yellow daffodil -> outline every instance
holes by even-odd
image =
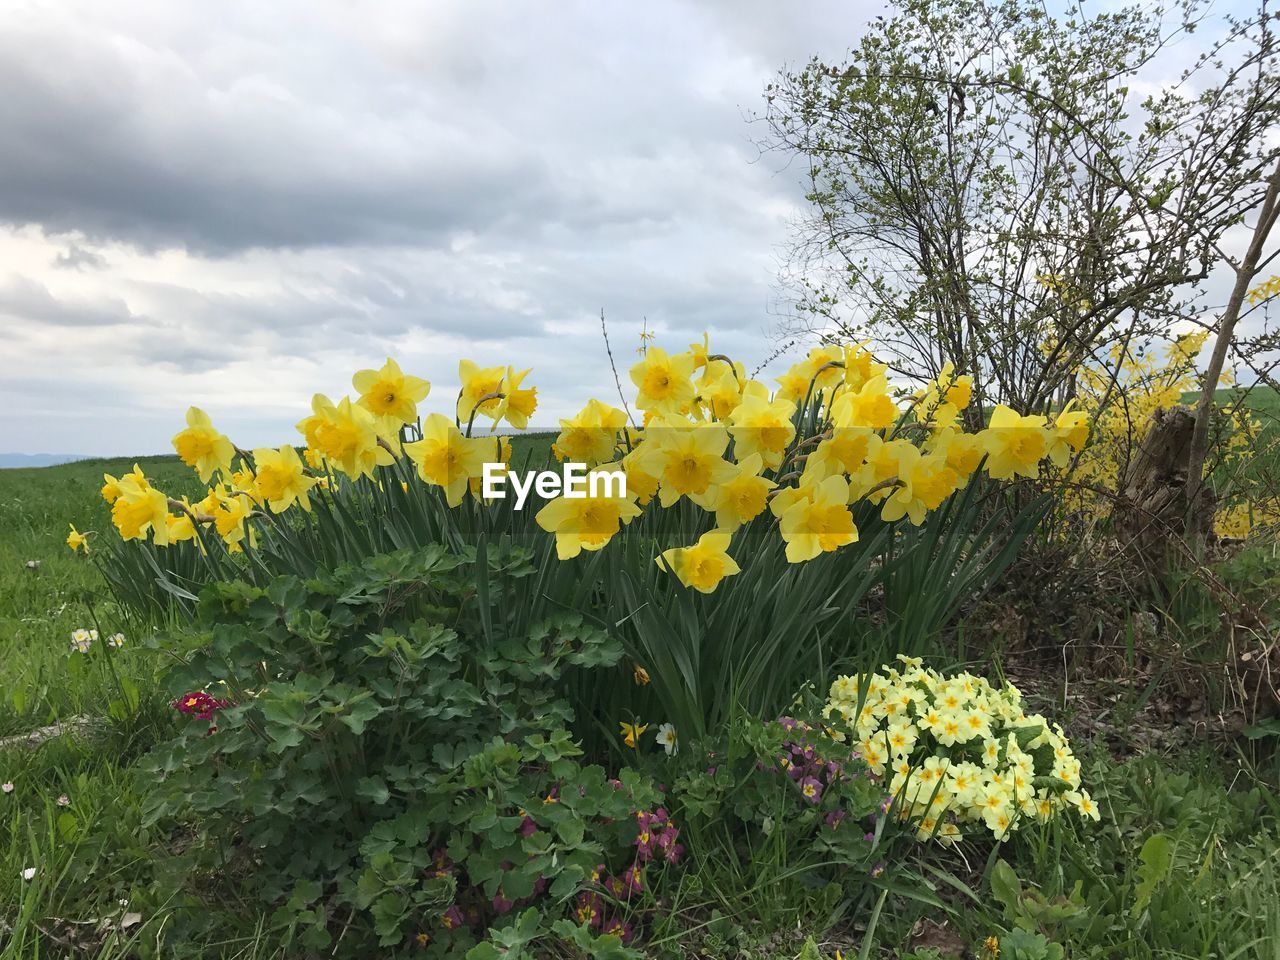
[[[202,483],[208,483],[216,470],[229,472],[235,452],[234,446],[228,438],[214,428],[208,414],[193,406],[188,409],[186,416],[187,427],[172,438],[173,446],[183,463],[197,472]]]
[[[870,427],[834,427],[830,436],[821,441],[805,463],[804,474],[820,481],[835,475],[851,475],[859,472],[867,461],[878,451],[883,441]]]
[[[960,481],[958,473],[948,465],[945,457],[935,454],[921,455],[915,447],[910,447],[914,454],[900,461],[899,474],[902,484],[891,491],[884,501],[881,514],[883,520],[891,522],[907,515],[913,525],[919,525],[923,522],[926,512],[937,508],[957,487]]]
[[[993,412],[988,428],[981,434],[988,453],[986,468],[992,479],[1005,480],[1017,476],[1036,478],[1039,474],[1039,463],[1046,456],[1048,437],[1043,416],[1023,416],[1003,405],[998,405]]]
[[[623,736],[625,745],[629,748],[634,749],[638,748],[639,739],[648,728],[647,724],[620,722],[620,732]]]
[[[875,430],[882,430],[892,425],[900,415],[900,410],[888,394],[888,383],[884,376],[876,376],[865,382],[859,389],[845,391],[833,402],[831,412],[832,420],[836,427],[865,427]]]
[[[638,389],[636,404],[638,408],[647,412],[671,416],[684,416],[689,410],[695,397],[695,389],[691,379],[694,368],[694,358],[689,354],[668,355],[662,348],[654,346],[648,348],[642,360],[634,365],[630,371],[631,380]]]
[[[65,541],[69,549],[75,552],[89,553],[89,546],[87,536],[77,531],[73,524],[69,524],[70,531]]]
[[[390,439],[380,436],[377,418],[368,410],[344,398],[337,405],[320,393],[313,397],[313,414],[298,423],[298,428],[307,440],[307,445],[327,460],[329,464],[353,479],[363,476],[371,476],[376,466],[393,464],[395,456],[388,448]]]
[[[503,390],[506,394],[504,413],[505,419],[514,427],[522,430],[527,428],[529,419],[537,408],[537,387],[522,388],[521,383],[530,372],[530,368],[519,372],[508,366]]]
[[[863,385],[869,381],[885,374],[888,368],[884,364],[876,363],[865,342],[860,344],[843,347],[844,380],[846,385],[853,390],[860,390]]]
[[[1076,408],[1073,400],[1057,417],[1049,436],[1048,456],[1057,467],[1062,469],[1068,466],[1072,453],[1082,451],[1089,436],[1089,418],[1086,412]]]
[[[118,495],[112,506],[112,519],[123,540],[144,539],[150,530],[154,543],[161,546],[167,544],[168,499],[162,492],[127,475],[117,482]]]
[[[256,469],[256,491],[261,499],[267,503],[272,511],[278,513],[284,511],[296,501],[306,510],[310,510],[308,491],[316,484],[315,478],[306,475],[303,464],[294,447],[285,445],[276,450],[265,448],[255,449],[252,453]]]
[[[732,473],[706,493],[690,495],[693,501],[707,510],[715,513],[717,528],[730,533],[762,513],[767,509],[769,492],[777,486],[775,482],[759,475],[763,467],[760,454],[754,453],[742,460],[734,467]]]
[[[645,445],[654,444],[649,450],[658,469],[661,483],[659,499],[663,507],[669,507],[683,496],[706,494],[714,486],[729,480],[734,474],[734,466],[723,459],[730,437],[722,425],[713,423],[694,425],[683,422],[663,420],[649,427]]]
[[[379,417],[389,417],[401,423],[411,423],[417,420],[417,404],[426,399],[432,386],[424,379],[404,374],[394,359],[388,358],[381,368],[359,370],[352,378],[352,385],[359,395],[359,405]]]
[[[478,416],[488,417],[496,425],[503,417],[506,401],[504,384],[508,368],[500,366],[482,368],[470,360],[464,359],[459,362],[459,375],[461,390],[457,405],[457,415],[459,422],[465,425]]]
[[[740,573],[739,565],[726,553],[732,537],[728,532],[712,531],[703,534],[693,546],[665,550],[658,559],[658,565],[674,573],[682,584],[703,593],[712,593],[725,577]]]
[[[727,417],[729,434],[733,437],[735,457],[740,461],[752,455],[759,455],[765,468],[776,469],[781,465],[786,449],[795,437],[795,428],[792,418],[795,412],[795,403],[785,398],[770,399],[763,385],[756,381],[751,381],[745,387],[741,401]]]
[[[465,437],[453,422],[442,414],[432,413],[422,423],[422,440],[403,445],[405,453],[416,466],[419,476],[427,484],[443,488],[450,508],[460,504],[472,478],[481,477],[487,460],[497,462],[497,450],[491,441]]]
[[[626,413],[592,398],[574,417],[560,420],[561,431],[551,449],[558,460],[585,464],[589,467],[613,460],[618,440],[618,433],[625,428],[627,421]]]
[[[612,472],[616,465],[606,465],[589,472],[585,496],[559,497],[546,504],[535,517],[537,525],[556,536],[557,557],[563,560],[577,556],[582,550],[593,551],[602,549],[623,525],[627,524],[642,512],[634,501],[635,492],[629,489],[620,494],[615,483],[603,482],[591,485],[591,474]]]
[[[849,485],[842,477],[833,477],[811,485],[781,515],[779,528],[786,545],[787,560],[794,563],[807,561],[824,552],[830,552],[858,540],[858,532],[847,506],[849,498]]]

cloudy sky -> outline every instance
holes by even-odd
[[[625,377],[644,318],[662,343],[681,348],[708,329],[717,348],[752,363],[773,349],[778,265],[802,197],[798,172],[755,146],[764,133],[746,118],[761,107],[763,86],[783,65],[843,56],[877,6],[841,0],[654,0],[648,3],[316,0],[209,4],[83,0],[0,0],[0,452],[135,454],[165,451],[189,404],[201,405],[242,446],[287,442],[314,392],[343,395],[352,371],[391,356],[435,384],[429,407],[451,409],[458,358],[531,367],[543,403],[534,422],[549,426],[593,396],[615,395],[598,327],[603,307]]]
[[[839,57],[861,30],[861,3],[721,3],[299,2],[206,4],[69,2],[8,4],[0,40],[0,445],[0,451],[130,454],[165,451],[188,403],[203,406],[242,446],[288,441],[313,392],[344,393],[352,371],[391,356],[436,385],[428,405],[447,410],[456,388],[457,358],[534,367],[543,424],[576,410],[587,396],[614,393],[599,331],[599,310],[606,309],[617,356],[630,365],[643,317],[663,341],[681,348],[707,328],[722,349],[751,360],[768,352],[780,249],[801,196],[795,173],[755,147],[762,132],[747,121],[772,73],[815,54]]]

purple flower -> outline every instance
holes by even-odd
[[[827,814],[825,819],[827,826],[834,829],[842,822],[846,815],[845,811],[841,810],[833,810]]]
[[[508,899],[502,894],[501,889],[492,899],[492,907],[495,912],[500,915],[509,912],[514,906],[514,902]]]
[[[447,909],[441,916],[441,923],[447,930],[452,930],[462,926],[464,922],[464,917],[462,911],[458,906],[454,905]]]
[[[818,780],[812,777],[806,777],[799,782],[800,792],[811,804],[815,804],[820,801],[822,793],[822,785]]]

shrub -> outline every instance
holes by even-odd
[[[488,642],[481,624],[519,606],[517,594],[476,596],[476,558],[434,547],[378,555],[305,580],[285,575],[260,588],[240,581],[214,583],[202,594],[193,628],[199,647],[169,674],[181,732],[154,752],[148,768],[158,781],[150,799],[149,819],[185,822],[195,838],[179,858],[198,891],[226,877],[270,906],[284,938],[307,948],[367,957],[379,946],[417,940],[432,955],[459,955],[495,927],[494,941],[516,952],[536,938],[562,935],[593,948],[607,923],[626,934],[621,906],[642,885],[646,864],[636,858],[637,814],[657,807],[654,788],[629,770],[612,780],[601,767],[586,765],[567,727],[573,715],[555,688],[562,673],[615,664],[622,653],[616,642],[572,612],[550,617],[519,635]],[[575,897],[598,889],[599,912],[577,933]],[[514,554],[484,560],[517,580],[531,572],[525,556]],[[627,877],[627,887],[611,895],[604,887],[610,876]],[[605,954],[620,947],[615,936],[597,943]]]

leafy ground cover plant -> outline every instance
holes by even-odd
[[[283,576],[262,588],[234,580],[207,587],[197,609],[198,648],[168,676],[182,717],[179,735],[154,751],[147,772],[158,779],[148,803],[148,821],[181,824],[191,833],[177,861],[192,893],[230,883],[272,909],[281,942],[353,956],[411,941],[433,955],[460,955],[483,941],[489,928],[507,956],[552,933],[557,920],[581,921],[606,953],[633,934],[628,901],[644,887],[647,863],[636,840],[658,799],[650,783],[626,771],[611,779],[602,767],[586,765],[566,726],[573,716],[554,686],[559,672],[614,664],[622,654],[617,643],[570,612],[536,625],[524,636],[486,643],[474,588],[474,560],[437,547],[376,556],[306,580]],[[515,596],[490,595],[485,617],[516,604]],[[574,900],[584,892],[598,899],[594,912],[579,919]],[[491,561],[528,573],[526,560],[514,555]]]

